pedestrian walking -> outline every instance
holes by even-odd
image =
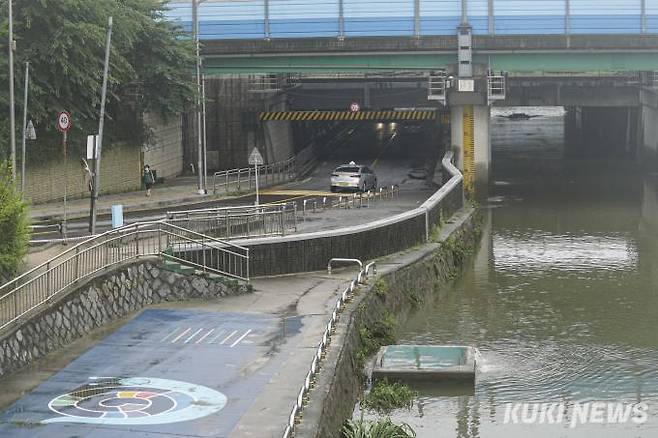
[[[151,196],[151,190],[155,182],[155,179],[149,165],[145,165],[143,173],[142,180],[146,189],[146,196],[149,197]]]

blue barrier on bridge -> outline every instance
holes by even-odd
[[[643,30],[643,21],[646,33],[658,33],[658,0],[645,0],[644,16],[641,0],[542,0],[493,0],[493,22],[489,23],[489,0],[468,0],[469,21],[475,35],[487,35],[491,26],[495,35],[540,35],[563,34],[568,31],[572,34],[640,34]],[[339,37],[340,33],[339,0],[269,0],[269,34],[267,34],[265,0],[207,0],[199,6],[201,40],[235,39]],[[420,0],[418,9],[419,27],[415,27],[415,0],[343,0],[344,37],[391,36],[413,36],[415,32],[422,36],[454,35],[461,18],[461,0]],[[183,1],[170,2],[167,16],[176,21],[186,30],[190,30],[192,21],[191,0]]]

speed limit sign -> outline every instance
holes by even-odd
[[[69,131],[72,126],[72,123],[71,116],[68,112],[65,111],[58,113],[56,126],[59,132],[65,132]]]

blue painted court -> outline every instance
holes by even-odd
[[[173,436],[226,437],[278,368],[277,355],[271,355],[271,341],[276,338],[280,330],[277,319],[272,316],[173,310],[147,310],[99,343],[3,412],[0,417],[0,436],[23,437],[68,437]]]

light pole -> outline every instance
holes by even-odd
[[[15,107],[14,84],[14,65],[13,54],[14,50],[13,27],[13,9],[12,0],[8,0],[9,31],[8,37],[9,59],[9,88],[10,110],[10,139],[12,176],[12,180],[16,181],[16,149],[15,126]]]
[[[196,71],[197,93],[195,113],[196,118],[197,144],[197,158],[198,194],[207,194],[206,179],[206,147],[205,136],[202,140],[202,135],[205,135],[205,113],[202,109],[202,97],[205,100],[204,91],[202,88],[202,77],[201,73],[202,67],[202,62],[200,52],[199,17],[199,5],[208,0],[192,0],[192,17],[193,37],[195,46],[196,58]],[[204,107],[206,102],[203,102]]]
[[[28,126],[27,121],[28,98],[29,82],[29,69],[30,63],[26,61],[25,66],[25,78],[24,101],[22,131],[22,153],[21,168],[22,166],[21,175],[21,190],[24,194],[26,183],[26,143]]]
[[[100,182],[101,160],[105,113],[105,109],[109,70],[109,65],[113,23],[113,18],[109,16],[104,65],[104,67],[99,124],[97,145],[94,143],[95,169],[93,179],[93,187],[91,199],[91,207],[90,224],[89,231],[93,236],[96,232],[97,204]]]

